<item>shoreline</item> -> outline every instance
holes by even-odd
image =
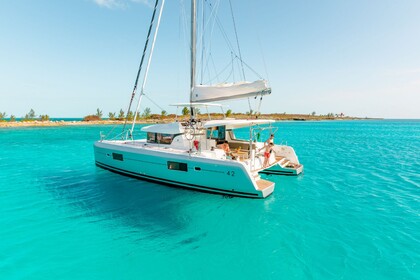
[[[16,121],[12,122],[4,120],[0,122],[0,128],[27,127],[46,127],[69,126],[80,126],[103,125],[120,125],[124,124],[124,120],[114,120],[80,121],[72,121],[58,120],[50,121],[52,120],[44,121],[39,120],[21,121]],[[335,121],[358,120],[384,120],[381,118],[368,118],[346,117],[341,117],[335,118],[306,116],[306,117],[301,116],[297,117],[284,117],[286,116],[279,117],[275,117],[268,115],[263,115],[258,119],[272,119],[276,121],[297,121],[295,122],[304,121]],[[143,119],[135,122],[137,124],[150,124],[165,123],[174,122],[176,118],[165,118],[161,119]],[[232,119],[248,119],[250,118],[245,118],[236,116]],[[182,118],[178,118],[177,121],[186,121]],[[132,123],[130,120],[126,123]],[[214,119],[222,119],[216,117]]]

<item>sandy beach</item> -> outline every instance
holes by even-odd
[[[0,122],[0,128],[11,127],[43,127],[66,126],[73,126],[94,125],[113,125],[124,124],[124,121],[109,120],[93,121],[66,121],[62,120],[60,121],[40,121],[34,120],[36,121],[21,121],[7,122],[9,121]],[[138,122],[139,123],[154,123],[157,121],[150,122],[146,121]]]
[[[124,120],[107,120],[85,121],[76,121],[54,120],[43,121],[39,120],[21,121],[10,121],[4,120],[0,122],[0,128],[21,127],[44,127],[67,126],[112,125],[124,124]],[[344,117],[332,117],[316,116],[296,114],[284,115],[286,114],[264,114],[258,117],[260,119],[272,119],[276,121],[309,121],[342,120],[362,120],[371,119],[373,118]],[[142,124],[166,123],[175,121],[175,118],[169,117],[164,118],[154,119],[141,119],[135,123]],[[235,119],[249,119],[247,115],[237,114],[231,116]],[[222,119],[222,115],[211,116],[212,119]],[[179,121],[184,121],[184,116],[176,118]],[[202,118],[202,122],[207,120],[207,118]],[[130,124],[132,121],[128,121]]]

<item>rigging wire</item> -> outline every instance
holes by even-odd
[[[235,68],[234,61],[234,54],[232,51],[231,54],[232,67],[233,81],[235,81],[235,75],[234,66]]]
[[[239,59],[238,64],[238,68],[241,69],[242,67],[242,72],[244,80],[246,79],[244,71],[245,66],[247,68],[260,79],[263,79],[263,77],[245,62],[242,58],[239,42],[237,34],[236,25],[234,16],[233,12],[233,8],[231,4],[231,0],[229,0],[231,12],[231,15],[234,22],[234,26],[237,44],[239,53],[237,54],[227,34],[222,25],[220,20],[216,14],[215,11],[216,11],[216,7],[209,2],[211,1],[206,0],[205,1],[208,5],[210,8],[212,13],[210,14],[213,15],[214,13],[214,22],[218,27],[221,33],[231,52],[231,53],[235,54],[235,57]],[[212,59],[212,58],[209,54],[208,59]],[[216,74],[217,72],[216,67],[214,66],[215,70]],[[241,67],[239,67],[239,62],[240,64]],[[213,59],[213,63],[214,65],[214,60]],[[210,39],[210,43],[211,45],[211,41]],[[221,2],[216,2],[219,3]]]
[[[124,131],[128,120],[128,114],[131,108],[132,103],[137,90],[138,82],[145,56],[147,49],[150,36],[153,25],[156,12],[159,0],[156,0],[149,28],[145,45],[143,51],[142,57],[141,60],[137,74],[132,94],[128,108],[127,113],[123,127],[123,131]]]
[[[208,42],[208,46],[206,46],[206,54],[205,52],[206,58],[206,65],[208,65],[210,58],[212,47],[212,40],[215,28],[216,23],[215,20],[211,20],[214,18],[220,4],[220,0],[216,1],[215,5],[212,6],[210,10],[210,14],[208,15],[204,30],[203,31],[202,38],[204,41],[204,35],[208,33],[208,37],[207,42]],[[210,79],[211,74],[210,72],[210,68],[207,67],[208,74]],[[210,28],[209,32],[204,32],[209,28]],[[205,6],[205,2],[202,2],[203,7]],[[215,72],[217,73],[216,69]],[[207,0],[204,1],[207,2]],[[210,3],[209,6],[211,5]]]
[[[149,95],[144,94],[145,97],[156,106],[162,111],[166,111],[160,106],[153,100],[149,97],[147,96]]]
[[[233,11],[231,0],[229,0],[231,14],[234,28],[236,40],[238,51],[239,56],[241,63],[243,78],[245,80],[246,80],[245,75],[244,69],[242,61],[241,49],[240,48],[238,36],[237,31],[236,24],[234,16]]]
[[[243,60],[242,62],[243,64],[259,78],[262,79],[264,78],[249,65],[245,62]],[[239,59],[240,59],[237,55],[236,57]]]
[[[216,74],[217,80],[219,80],[219,75],[217,71],[215,63],[212,55],[211,54],[211,59],[214,70]]]
[[[265,74],[268,81],[270,84],[270,79],[268,74],[266,62],[263,49],[262,47],[261,40],[258,34],[257,35],[257,40],[259,44],[260,51],[262,58]]]
[[[227,44],[230,49],[230,51],[234,52],[236,54],[232,45],[232,44],[229,39],[219,19],[216,14],[214,16],[216,24],[217,24]],[[212,4],[208,2],[210,8],[213,10],[215,9]]]
[[[142,99],[142,97],[144,94],[144,90],[146,83],[151,62],[158,32],[160,24],[162,14],[165,2],[165,0],[162,0],[162,4],[161,5],[157,23],[155,30],[151,47],[146,68],[144,75],[143,82],[141,87],[141,91],[136,109],[132,126],[130,133],[131,134],[134,129],[136,118],[140,108],[140,104]]]
[[[219,75],[223,74],[232,64],[232,61],[230,61],[221,71],[220,70],[218,74],[216,71],[216,77],[214,77],[210,79],[205,83],[207,84],[211,84],[216,78],[218,82],[219,80]],[[228,75],[224,80],[225,82],[229,80],[229,79],[232,75],[232,68]]]

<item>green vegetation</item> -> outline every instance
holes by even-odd
[[[89,116],[85,116],[83,119],[83,121],[89,122],[90,121],[100,121],[101,119],[96,115],[87,115]]]
[[[120,120],[124,120],[125,118],[125,113],[122,108],[121,110],[120,108],[119,114],[117,119]]]
[[[148,107],[146,107],[143,112],[142,117],[146,119],[150,118],[151,114],[151,109]]]
[[[317,115],[315,111],[308,114],[287,114],[286,112],[282,113],[262,114],[259,112],[252,111],[244,113],[233,113],[231,109],[228,109],[225,114],[226,117],[232,117],[236,119],[248,119],[252,118],[259,119],[270,119],[278,121],[285,120],[294,120],[303,121],[310,120],[314,121],[319,120],[331,120],[342,119],[346,120],[363,119],[370,119],[368,118],[361,118],[345,116],[344,113],[330,113],[323,115]],[[174,114],[168,114],[168,111],[163,110],[158,114],[153,114],[150,108],[146,107],[142,113],[137,112],[136,121],[145,122],[170,122],[178,118],[185,120],[189,117],[190,111],[189,107],[183,107],[181,117]],[[112,111],[108,113],[109,120],[122,121],[126,118],[130,121],[134,121],[134,111],[129,111],[126,117],[123,109],[120,109],[118,115]],[[47,114],[36,117],[35,110],[31,109],[22,119],[22,122],[33,122],[36,120],[43,122],[47,122],[51,119]],[[83,117],[83,121],[88,122],[93,122],[102,121],[102,111],[98,107],[96,111],[97,113]],[[5,126],[7,114],[4,112],[0,112],[0,127]],[[210,113],[210,119],[223,119],[223,114],[221,113]],[[196,110],[196,116],[204,121],[207,120],[207,114],[198,116],[200,111]],[[15,115],[10,115],[10,122],[16,122],[16,118]],[[43,124],[47,126],[51,124]]]
[[[182,110],[182,114],[183,116],[187,116],[190,112],[188,108],[186,107],[185,106]]]
[[[101,119],[103,115],[102,110],[101,111],[98,107],[97,109],[96,116],[100,119]]]
[[[7,114],[5,112],[1,113],[0,111],[0,121],[5,121],[5,119],[7,116]]]
[[[134,119],[134,115],[133,111],[129,111],[126,117],[128,119],[126,120],[132,121]]]
[[[48,115],[40,115],[39,117],[41,121],[49,121],[50,119]]]
[[[251,116],[252,116],[253,112],[252,108],[249,112],[246,112],[246,115]]]
[[[83,121],[89,122],[90,121],[98,121],[102,120],[102,116],[103,114],[102,112],[98,107],[97,110],[96,114],[85,116],[83,119]]]
[[[35,117],[35,111],[33,109],[29,109],[31,110],[23,117],[23,121],[34,121]]]

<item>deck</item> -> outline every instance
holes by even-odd
[[[274,186],[274,182],[269,181],[262,179],[260,179],[256,181],[258,190],[263,190],[272,186],[273,184]]]

